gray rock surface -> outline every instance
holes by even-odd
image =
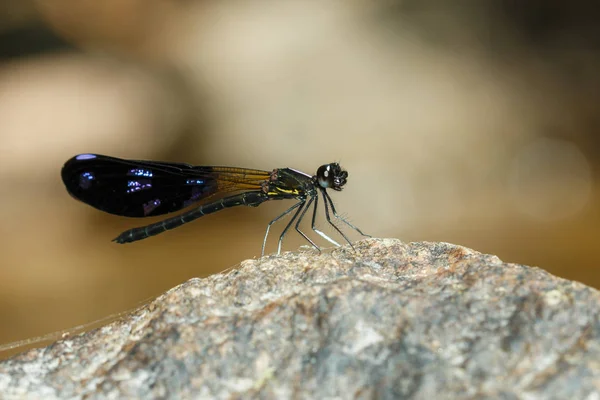
[[[392,239],[370,239],[355,243],[356,252],[347,247],[320,254],[314,251],[291,253],[243,262],[237,270],[183,283],[126,317],[97,330],[57,342],[46,348],[31,350],[0,363],[0,391],[2,398],[311,398],[319,399],[348,398],[416,399],[473,398],[530,399],[600,399],[600,292],[579,283],[559,279],[537,268],[502,262],[496,257],[446,243],[405,243]]]

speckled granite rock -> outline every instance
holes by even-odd
[[[0,363],[0,392],[3,398],[153,398],[385,398],[436,399],[444,398],[597,399],[600,394],[600,292],[580,284],[557,278],[537,268],[504,263],[495,257],[446,243],[405,243],[390,239],[371,239],[356,243],[356,253],[346,247],[327,253],[292,253],[243,262],[238,270],[184,283],[125,318],[97,330],[25,353]]]

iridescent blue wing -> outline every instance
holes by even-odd
[[[269,178],[269,173],[265,171],[251,170],[222,167],[202,167],[179,163],[129,160],[94,154],[80,154],[65,162],[61,173],[63,181],[69,193],[75,198],[95,208],[113,214],[131,217],[145,217],[165,214],[183,209],[220,191],[228,191],[261,188],[261,181]]]

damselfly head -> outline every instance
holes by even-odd
[[[331,163],[320,166],[317,171],[316,178],[319,185],[323,188],[330,188],[337,191],[341,191],[343,186],[347,183],[348,172],[342,169],[338,163]]]

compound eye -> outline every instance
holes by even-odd
[[[329,188],[334,186],[334,175],[330,164],[320,166],[316,173],[318,183],[321,187],[325,188]]]

